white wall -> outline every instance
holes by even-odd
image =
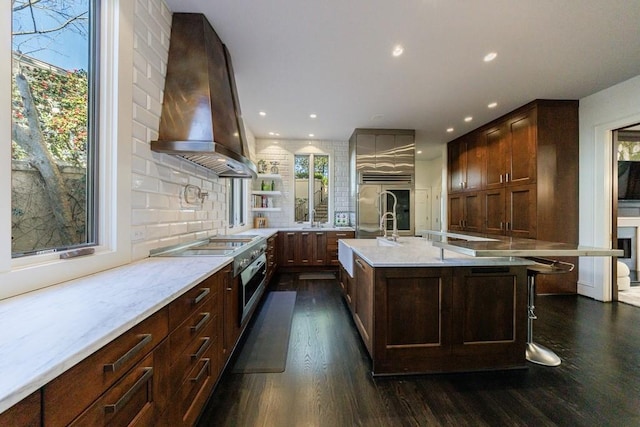
[[[580,100],[579,118],[580,122],[580,140],[579,241],[581,245],[611,248],[612,210],[612,145],[611,130],[623,127],[640,122],[640,75],[631,79],[584,98]],[[603,301],[611,301],[611,259],[602,257],[580,257],[579,269],[578,293]]]

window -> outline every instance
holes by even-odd
[[[11,246],[12,257],[17,257],[97,244],[96,174],[98,66],[97,60],[99,0],[42,0],[38,2],[27,0],[13,0],[12,5],[12,103]]]
[[[295,155],[294,160],[295,186],[295,210],[294,217],[296,222],[306,222],[311,220],[312,213],[314,221],[323,222],[328,222],[329,214],[329,155],[308,154],[308,155]]]
[[[246,222],[246,216],[247,214],[245,206],[245,202],[248,193],[246,181],[245,179],[235,178],[228,178],[228,206],[229,210],[228,215],[230,228],[244,226]]]

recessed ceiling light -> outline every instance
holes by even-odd
[[[419,150],[418,149],[417,154],[422,154],[422,152],[423,151]]]
[[[275,135],[276,136],[280,136],[280,134],[276,132]]]
[[[266,116],[266,112],[262,111],[261,112],[260,110],[259,115],[263,117]]]
[[[488,62],[492,61],[497,57],[497,53],[495,52],[491,52],[484,56],[484,62]]]
[[[403,54],[404,50],[403,46],[398,44],[399,45],[394,46],[392,53],[393,57],[397,57]]]
[[[309,133],[309,137],[314,137],[314,134],[313,133]]]
[[[312,113],[308,116],[313,119],[317,118],[317,115],[314,113]]]
[[[274,132],[270,132],[268,133],[270,136],[274,136],[276,134]]]
[[[488,103],[488,108],[494,108],[498,105],[497,102],[493,102],[489,104]]]
[[[468,116],[464,118],[464,121],[466,122],[470,122],[474,119],[470,116]]]
[[[449,133],[453,132],[454,130],[454,128],[450,127],[449,129],[448,127],[446,131]]]

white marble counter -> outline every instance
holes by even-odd
[[[276,230],[281,231],[313,231],[317,232],[340,231],[355,231],[355,227],[341,227],[329,226],[315,227],[311,227],[307,225],[304,226],[300,225],[293,225],[295,226],[284,227],[280,227]]]
[[[431,241],[418,237],[399,237],[397,244],[381,239],[342,239],[342,244],[361,257],[368,263],[374,267],[439,267],[464,266],[525,265],[530,265],[534,262],[525,259],[508,257],[478,258],[445,250],[443,259],[440,248],[434,247]]]
[[[175,299],[192,287],[230,263],[233,259],[226,257],[180,257],[176,258],[150,258],[69,282],[0,301],[0,412],[4,411]]]

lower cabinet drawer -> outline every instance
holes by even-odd
[[[108,390],[78,418],[70,426],[150,426],[154,425],[155,412],[154,387],[156,371],[155,370],[153,354],[151,354],[132,369],[119,381]]]
[[[215,383],[215,379],[213,370],[215,361],[208,358],[201,358],[190,372],[178,391],[171,405],[176,405],[171,409],[175,411],[173,419],[174,425],[185,426],[192,426],[196,421]]]
[[[92,404],[108,389],[122,378],[134,366],[153,350],[168,335],[168,319],[167,310],[163,309],[134,327],[49,383],[44,387],[43,398],[43,409],[46,426],[63,426],[67,425]]]

